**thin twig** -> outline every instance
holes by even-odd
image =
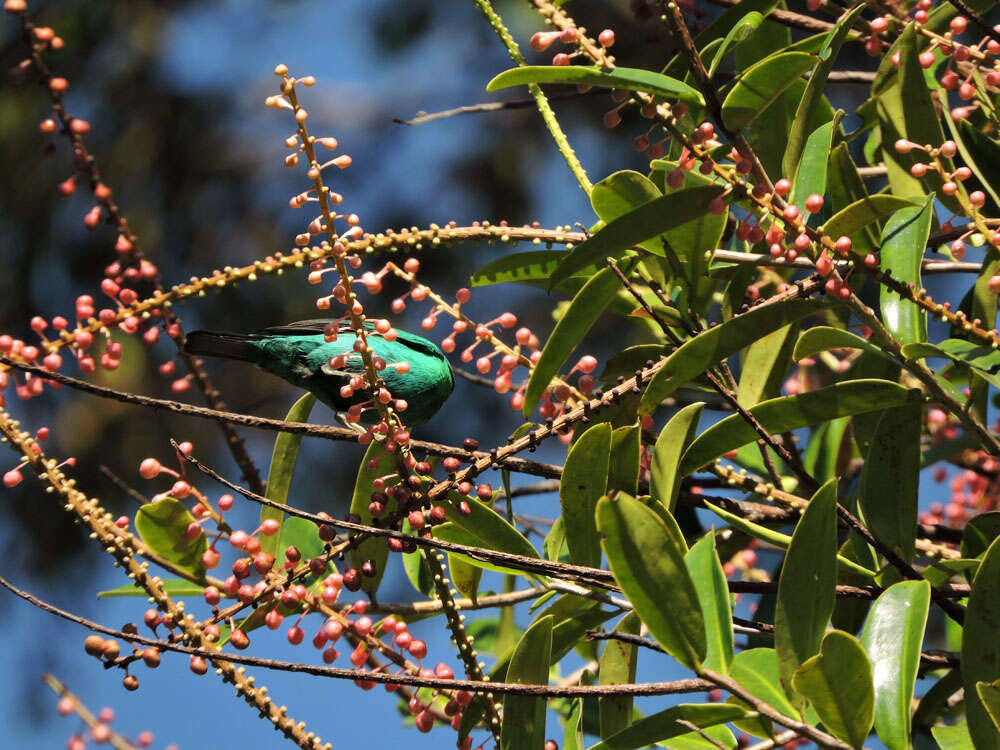
[[[233,653],[205,650],[113,629],[54,606],[15,586],[0,576],[0,586],[42,610],[95,632],[144,646],[216,660],[222,659],[230,663],[281,671],[356,681],[360,680],[384,684],[405,685],[443,690],[465,690],[471,692],[490,692],[551,698],[587,696],[603,697],[628,695],[649,696],[703,692],[713,689],[712,683],[702,679],[688,679],[675,681],[595,686],[564,686],[530,685],[433,678],[323,666],[260,658]]]

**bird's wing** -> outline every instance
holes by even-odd
[[[326,326],[333,322],[333,319],[311,319],[291,323],[280,326],[270,327],[258,330],[257,334],[276,335],[312,335],[323,334]],[[349,332],[352,326],[346,321],[339,321],[338,332]],[[365,327],[371,329],[374,324],[365,320]]]

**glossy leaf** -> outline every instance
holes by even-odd
[[[792,537],[765,526],[750,521],[741,516],[729,512],[718,506],[706,501],[704,504],[706,508],[735,528],[744,532],[751,536],[781,549],[787,549],[791,543]],[[853,560],[838,554],[837,561],[839,568],[844,571],[870,579],[876,575],[875,571],[869,570]]]
[[[202,530],[194,540],[188,540],[185,536],[186,530],[195,520],[182,502],[172,497],[165,497],[156,502],[142,505],[134,517],[136,530],[143,541],[152,551],[193,576],[201,579],[205,574],[205,567],[201,559],[202,554],[208,549],[207,537]]]
[[[634,750],[691,732],[690,727],[677,722],[684,721],[702,729],[746,717],[749,713],[741,707],[723,704],[681,704],[638,720],[625,730],[602,741],[591,747],[590,750]]]
[[[435,537],[439,528],[443,529],[449,525],[461,530],[474,540],[471,544],[489,549],[532,558],[539,558],[538,552],[524,536],[486,503],[460,495],[456,492],[449,495],[449,502],[443,504],[449,524],[435,528]],[[462,557],[471,564],[488,569],[500,569],[470,558]],[[458,511],[457,504],[463,500],[468,503],[469,514]],[[440,538],[448,539],[445,531]],[[459,541],[456,537],[450,541]]]
[[[860,643],[852,635],[834,629],[823,638],[820,653],[808,659],[794,672],[793,687],[809,700],[827,729],[836,736],[856,748],[862,748],[872,726],[874,715],[874,696],[871,665]]]
[[[373,519],[369,510],[374,480],[396,471],[393,455],[386,452],[382,443],[374,441],[368,446],[358,471],[351,506],[351,513],[356,514],[363,525],[370,525]],[[375,576],[361,576],[362,590],[369,594],[376,592],[384,574],[388,559],[388,547],[384,538],[372,537],[364,540],[350,549],[348,553],[351,566],[359,570],[367,560],[375,561]],[[390,501],[387,510],[391,512],[396,503]],[[386,486],[394,485],[396,480],[387,480]]]
[[[847,143],[840,143],[831,151],[828,168],[828,196],[827,207],[832,215],[869,195],[866,187],[850,154]],[[869,225],[849,236],[852,241],[852,249],[860,255],[865,255],[878,249],[878,226]]]
[[[881,269],[892,273],[893,278],[905,284],[913,284],[914,288],[922,288],[921,275],[921,263],[934,216],[933,196],[928,196],[923,205],[904,208],[894,213],[884,227],[881,242]],[[912,301],[904,299],[886,286],[881,286],[880,303],[883,321],[891,333],[903,344],[927,341],[927,327],[926,312]]]
[[[956,124],[949,118],[945,118],[963,158],[963,164],[969,166],[995,204],[1000,205],[1000,194],[996,191],[1000,190],[1000,144],[979,130],[968,121],[964,120]]]
[[[323,554],[325,550],[324,542],[319,538],[318,527],[313,523],[305,519],[293,516],[284,521],[281,532],[281,549],[283,550],[290,546],[296,547],[301,554],[302,559],[307,561]],[[332,569],[333,563],[329,562],[327,568],[328,572]],[[310,576],[309,580],[314,580],[316,576]]]
[[[685,562],[698,595],[705,626],[707,648],[704,663],[705,667],[722,674],[728,674],[733,658],[733,637],[731,604],[726,578],[715,547],[715,535],[713,531],[704,535],[686,554]]]
[[[860,504],[870,530],[909,563],[913,557],[917,523],[920,462],[920,439],[922,424],[922,408],[918,403],[885,409],[872,438],[861,477]]]
[[[778,0],[743,0],[738,5],[729,7],[722,13],[708,24],[694,39],[695,45],[699,51],[705,50],[713,41],[722,39],[750,12],[758,12],[765,16],[778,4]],[[683,54],[676,54],[663,70],[665,74],[676,77],[682,77],[689,71],[686,59]]]
[[[773,648],[754,648],[737,653],[732,663],[730,676],[753,695],[767,703],[786,716],[795,716],[797,710],[789,701],[782,686],[776,652]]]
[[[815,326],[801,333],[796,343],[792,357],[797,361],[831,349],[857,349],[881,356],[886,357],[882,349],[863,338],[846,330],[827,326]]]
[[[829,159],[836,121],[832,120],[815,129],[807,138],[795,171],[789,173],[795,175],[789,201],[805,212],[805,202],[810,195],[815,194],[822,196],[826,193],[827,178]],[[793,127],[798,121],[793,119]]]
[[[668,99],[681,101],[691,104],[704,104],[703,98],[697,90],[680,81],[658,73],[640,69],[621,68],[607,69],[585,66],[522,66],[505,71],[492,79],[487,86],[487,91],[492,92],[519,85],[550,83],[593,86],[648,93]]]
[[[712,78],[719,65],[727,54],[755,31],[765,19],[761,13],[754,11],[750,11],[739,20],[729,31],[723,39],[708,70],[708,77]]]
[[[610,268],[604,268],[589,279],[575,296],[545,344],[540,358],[533,369],[525,394],[523,413],[526,417],[532,413],[552,379],[577,345],[578,345],[619,290],[620,282]]]
[[[874,726],[877,734],[889,750],[908,750],[910,746],[911,706],[930,601],[930,585],[925,581],[901,581],[886,589],[871,606],[861,639],[872,665],[875,702]]]
[[[722,106],[722,117],[728,128],[734,131],[740,131],[744,129],[794,82],[811,67],[815,59],[813,55],[802,52],[783,52],[771,56],[761,61],[744,72],[736,81],[726,96]]]
[[[704,404],[700,402],[695,402],[678,411],[662,429],[654,445],[650,473],[650,494],[673,514],[681,485],[677,470],[682,454],[694,437]]]
[[[503,717],[500,746],[502,750],[536,750],[543,747],[545,740],[545,723],[546,703],[544,698],[520,695],[508,694],[503,699]],[[506,678],[509,683],[543,685],[548,683],[552,646],[553,617],[542,617],[532,624],[517,643],[509,664]]]
[[[900,35],[894,53],[898,55],[899,66],[887,86],[875,97],[883,146],[881,156],[888,170],[888,181],[894,195],[908,197],[921,196],[941,186],[941,181],[934,169],[929,170],[924,178],[915,177],[909,172],[913,164],[926,160],[926,153],[917,150],[907,154],[898,153],[892,145],[899,139],[906,139],[919,144],[941,144],[944,140],[944,134],[926,82],[919,58],[922,41],[914,28],[906,27]],[[939,193],[939,199],[952,210],[959,210],[956,198]],[[947,171],[952,171],[951,160],[941,157]]]
[[[470,283],[473,287],[512,282],[540,281],[547,280],[558,265],[568,256],[569,252],[558,250],[535,250],[515,253],[502,256],[476,271],[470,278]],[[588,277],[597,271],[596,266],[580,269],[579,275]]]
[[[640,414],[651,414],[661,401],[687,382],[691,381],[703,372],[731,356],[762,336],[822,309],[823,303],[813,300],[790,299],[777,304],[760,306],[695,336],[673,352],[647,385],[639,406]]]
[[[793,119],[782,164],[784,175],[796,175],[800,167],[800,160],[806,148],[807,128],[811,116],[822,100],[830,72],[832,71],[840,49],[847,40],[854,22],[864,6],[858,6],[840,18],[824,39],[797,110]],[[828,144],[824,157],[824,174],[826,156],[830,153]],[[814,191],[822,195],[824,191]],[[798,205],[798,200],[793,201]]]
[[[564,737],[562,746],[563,750],[585,750],[583,731],[583,715],[584,707],[583,698],[576,698],[572,700],[570,712],[565,722],[564,729]]]
[[[962,676],[965,689],[966,714],[971,735],[978,750],[994,750],[1000,747],[1000,737],[976,690],[976,682],[992,682],[1000,678],[1000,641],[997,637],[997,624],[1000,620],[1000,537],[988,548],[974,578],[966,612],[961,649]]]
[[[638,654],[638,646],[623,641],[607,640],[599,662],[598,685],[628,684],[634,683]],[[605,739],[627,728],[632,721],[633,715],[633,696],[609,696],[598,699],[600,727],[600,736]],[[632,635],[639,635],[641,623],[638,615],[633,611],[626,614],[615,628],[614,633]]]
[[[874,223],[885,219],[897,211],[909,207],[915,206],[916,202],[907,198],[902,198],[894,195],[876,194],[856,201],[839,211],[823,224],[824,233],[835,238],[844,235],[849,236]]]
[[[996,387],[1000,388],[1000,352],[989,347],[978,345],[973,342],[961,339],[948,339],[937,344],[931,344],[926,342],[903,345],[902,354],[909,359],[932,357],[946,358],[971,367],[977,374]]]
[[[693,668],[702,663],[706,653],[705,627],[696,590],[685,565],[683,556],[667,527],[655,512],[634,498],[619,493],[617,499],[603,498],[597,505],[597,527],[602,536],[602,545],[616,579],[655,639],[667,652],[688,668]]]
[[[291,483],[302,438],[302,434],[279,433],[275,440],[266,487],[265,497],[277,503],[287,504],[289,487]],[[285,418],[286,422],[307,422],[317,398],[312,393],[306,393],[292,406]],[[283,557],[283,550],[280,546],[280,533],[269,536],[260,534],[261,550],[277,558]],[[285,512],[268,506],[261,506],[260,522],[271,519],[283,523]]]
[[[672,230],[678,229],[689,223],[699,224],[712,199],[722,194],[723,188],[717,185],[699,185],[656,198],[609,222],[601,229],[571,251],[550,276],[549,289],[585,268],[594,265],[603,266],[607,257],[619,258],[630,248]],[[663,248],[651,245],[660,256],[664,254]]]
[[[646,176],[631,170],[623,170],[612,174],[594,185],[590,197],[591,203],[595,212],[605,225],[646,203],[663,195],[660,189]],[[658,237],[639,244],[654,254],[662,254],[662,246]]]
[[[577,439],[568,452],[560,481],[559,494],[565,537],[573,564],[599,568],[601,560],[600,539],[596,528],[595,515],[597,501],[605,494],[610,460],[612,431],[609,424],[602,423],[589,428]]]
[[[819,652],[822,639],[833,610],[835,601],[837,538],[837,481],[832,480],[821,487],[811,499],[795,528],[780,574],[775,615],[775,646],[782,683],[786,692],[794,702],[801,703],[792,688],[792,676],[805,661]]]
[[[910,391],[892,382],[875,379],[862,379],[843,382],[792,396],[781,397],[760,403],[749,410],[769,433],[782,433],[845,416],[874,411],[919,401],[919,393]],[[681,476],[689,475],[706,464],[731,450],[755,441],[758,437],[754,429],[739,415],[735,414],[720,421],[702,433],[685,452],[680,469]]]
[[[173,597],[198,596],[203,596],[205,587],[184,579],[161,579],[160,584],[164,591]],[[134,583],[129,583],[117,588],[98,592],[97,598],[132,597],[132,596],[148,598],[148,592],[140,586]]]

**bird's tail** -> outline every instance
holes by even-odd
[[[209,356],[241,361],[251,361],[251,347],[247,344],[250,340],[258,338],[251,334],[223,333],[198,330],[187,334],[184,349],[185,353],[201,356]]]

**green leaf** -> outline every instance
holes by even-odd
[[[964,719],[951,726],[940,725],[931,727],[931,734],[942,750],[978,750],[974,746],[967,723]]]
[[[1000,352],[987,346],[982,346],[970,341],[959,339],[948,339],[936,345],[924,342],[903,345],[902,352],[907,359],[934,357],[946,358],[970,367],[979,375],[994,386],[1000,388]]]
[[[183,579],[161,579],[161,586],[165,592],[174,597],[195,596],[203,596],[205,587]],[[129,597],[134,596],[146,598],[149,593],[133,582],[114,589],[98,592],[97,598]]]
[[[357,475],[350,512],[359,516],[361,524],[371,525],[373,519],[369,509],[372,494],[375,490],[373,484],[374,480],[396,472],[393,454],[387,453],[381,442],[373,441],[367,449]],[[376,592],[384,574],[388,559],[388,548],[384,537],[371,537],[365,539],[350,549],[348,553],[351,566],[360,570],[365,561],[372,560],[375,565],[375,576],[361,576],[362,590],[370,596]],[[397,479],[386,480],[386,487],[397,484]],[[396,502],[392,501],[387,508],[387,512],[391,512]]]
[[[921,41],[915,29],[907,26],[900,35],[896,47],[899,57],[899,68],[891,77],[891,84],[875,95],[883,146],[881,150],[882,160],[886,163],[890,188],[895,195],[907,197],[921,196],[940,187],[941,181],[934,169],[927,170],[927,176],[921,179],[913,176],[909,170],[915,163],[926,161],[927,157],[923,151],[915,150],[909,154],[898,153],[893,145],[898,139],[906,139],[918,144],[940,144],[945,140],[938,113],[934,106],[919,59]],[[960,209],[955,198],[939,193],[939,199],[954,212]],[[953,170],[951,160],[942,158],[947,171]]]
[[[798,711],[789,701],[782,687],[776,651],[771,648],[754,648],[737,653],[732,663],[730,676],[750,693],[785,715],[794,717]]]
[[[443,504],[448,523],[435,528],[435,537],[442,530],[441,538],[451,541],[460,541],[456,538],[448,539],[446,527],[452,526],[464,532],[467,540],[471,537],[471,545],[522,556],[539,559],[538,553],[528,540],[509,523],[485,503],[453,492],[448,494],[450,502]],[[469,563],[487,569],[503,569],[461,556]],[[469,507],[468,515],[461,513],[456,506],[463,500],[467,502]],[[470,544],[469,540],[461,543]]]
[[[136,530],[150,550],[197,578],[202,579],[205,574],[205,567],[201,559],[202,554],[208,549],[208,541],[203,530],[192,542],[185,538],[186,529],[196,521],[182,502],[172,497],[165,497],[156,502],[142,505],[136,515],[135,520]]]
[[[793,188],[789,200],[805,214],[805,202],[810,195],[815,194],[822,196],[826,193],[828,166],[834,130],[835,121],[831,120],[815,129],[807,139],[794,175]]]
[[[804,331],[798,338],[793,353],[793,359],[797,361],[831,349],[858,349],[887,358],[882,349],[863,338],[843,329],[826,326],[817,326]]]
[[[639,406],[640,414],[651,414],[662,400],[684,384],[737,352],[762,336],[823,308],[823,303],[815,300],[790,299],[773,305],[762,305],[700,334],[689,340],[673,352],[647,385]]]
[[[718,66],[733,47],[737,46],[755,31],[763,21],[764,17],[760,12],[750,11],[732,27],[726,35],[717,51],[708,71],[708,77],[712,79]]]
[[[282,526],[280,547],[283,551],[289,546],[295,546],[300,552],[303,560],[307,560],[318,557],[324,553],[325,549],[324,542],[319,538],[318,527],[313,522],[295,516],[286,519]],[[328,570],[332,570],[333,562],[327,565]],[[315,580],[316,576],[310,576],[311,580]]]
[[[614,640],[607,640],[603,653],[599,661],[598,685],[628,684],[635,682],[638,648],[635,644]],[[633,696],[607,696],[598,699],[600,727],[600,736],[605,739],[627,728],[633,719]],[[631,635],[638,635],[642,624],[638,615],[633,611],[626,614],[615,628],[614,632]]]
[[[631,170],[624,170],[612,174],[594,185],[590,197],[593,209],[605,225],[646,203],[663,195],[659,188],[646,176]],[[662,256],[662,247],[658,238],[641,243],[645,249]]]
[[[633,495],[637,494],[640,468],[641,440],[641,430],[639,424],[622,426],[614,430],[612,434],[611,447],[611,457],[607,482],[607,489],[609,493],[620,490]]]
[[[919,392],[911,391],[892,382],[876,379],[862,379],[843,382],[795,395],[768,400],[748,409],[771,435],[794,430],[841,417],[884,409],[921,400]],[[735,414],[718,422],[701,434],[685,452],[680,469],[681,476],[687,476],[706,464],[729,451],[758,440],[757,432],[739,415]]]
[[[795,528],[780,574],[775,615],[775,646],[782,683],[786,692],[793,701],[798,702],[791,683],[793,674],[805,661],[819,652],[822,639],[835,604],[837,538],[837,480],[831,480],[822,486],[811,499]]]
[[[706,508],[735,528],[781,549],[787,549],[791,543],[793,537],[747,520],[741,516],[729,512],[718,506],[706,501],[704,504]],[[870,579],[876,575],[875,571],[869,570],[853,560],[838,554],[837,561],[841,570]]]
[[[1000,681],[994,681],[993,683],[977,682],[976,687],[977,693],[987,713],[992,720],[997,731],[1000,731]]]
[[[570,563],[572,560],[570,556],[566,532],[564,515],[560,515],[553,523],[543,542],[543,554],[547,560]]]
[[[682,554],[666,525],[655,512],[636,499],[620,493],[616,499],[602,498],[597,505],[597,527],[602,536],[602,545],[616,579],[655,639],[670,654],[688,668],[695,668],[701,664],[706,654],[706,640],[704,622],[695,588],[684,562]]]
[[[582,696],[572,700],[570,713],[565,722],[564,729],[564,735],[563,750],[585,750],[582,722],[584,706]]]
[[[721,674],[728,674],[733,658],[733,638],[730,596],[725,576],[715,548],[715,536],[714,531],[703,536],[686,554],[685,562],[697,592],[705,625],[707,648],[704,666]]]
[[[504,750],[522,750],[542,748],[545,741],[545,721],[546,703],[544,698],[509,694],[504,697],[500,747]],[[507,682],[530,685],[543,685],[548,683],[549,667],[551,658],[553,617],[542,617],[532,624],[517,643],[507,671]]]
[[[572,250],[550,276],[549,289],[592,264],[603,266],[607,257],[618,258],[630,248],[665,233],[691,224],[700,226],[703,215],[708,213],[708,206],[712,199],[722,194],[724,187],[717,185],[696,185],[656,198],[609,222],[595,234]],[[660,256],[664,254],[662,247],[651,245]]]
[[[589,428],[577,439],[568,452],[560,482],[559,494],[565,538],[568,545],[571,559],[574,564],[592,567],[600,567],[601,549],[595,519],[597,501],[605,494],[610,460],[612,431],[610,424],[602,423]]]
[[[829,75],[833,68],[841,47],[847,39],[854,22],[865,6],[859,6],[842,16],[827,34],[818,54],[818,59],[813,67],[802,98],[796,111],[788,137],[788,141],[783,160],[783,174],[795,176],[800,168],[800,159],[807,148],[806,143],[807,126],[813,113],[817,108],[823,97]],[[825,169],[825,161],[829,153],[829,141],[827,141],[827,148],[823,156]],[[815,191],[821,195],[824,191]]]
[[[823,233],[835,238],[843,235],[850,236],[873,223],[886,218],[898,210],[917,205],[915,201],[893,195],[877,194],[856,201],[833,215],[823,226]]]
[[[922,424],[922,407],[918,404],[909,404],[886,409],[879,421],[866,458],[861,478],[860,503],[867,524],[871,531],[899,554],[904,561],[910,562],[914,554],[918,507],[918,492],[920,465],[920,439]]]
[[[828,206],[830,213],[834,214],[868,195],[866,187],[850,154],[847,143],[840,143],[831,151],[828,169]],[[862,256],[878,250],[878,236],[874,228],[870,225],[849,236],[852,241],[852,249]]]
[[[434,593],[434,587],[429,568],[424,560],[422,550],[402,554],[404,569],[409,580],[415,590],[430,598]],[[414,533],[409,525],[408,520],[404,517],[402,529],[403,533],[412,534]]]
[[[739,23],[748,12],[758,12],[766,16],[778,4],[778,0],[743,0],[738,5],[729,7],[720,15],[716,18],[694,39],[695,45],[699,51],[706,49],[713,41],[723,39],[731,29]],[[675,77],[681,77],[688,73],[688,67],[685,56],[677,53],[663,70],[665,74]]]
[[[470,279],[470,283],[473,287],[512,282],[538,281],[547,280],[555,269],[570,253],[559,250],[535,250],[515,253],[498,258],[475,272]],[[579,275],[588,277],[598,270],[593,266],[579,270]]]
[[[881,246],[881,267],[903,284],[913,284],[914,288],[921,289],[921,263],[934,216],[933,196],[928,196],[923,205],[904,208],[894,213],[887,223],[882,233]],[[911,300],[904,299],[886,286],[882,286],[880,297],[882,317],[889,330],[902,344],[927,341],[926,313]]]
[[[620,282],[610,268],[604,268],[589,279],[575,296],[545,344],[540,358],[533,369],[525,394],[523,413],[526,417],[532,413],[552,379],[619,290]]]
[[[650,494],[673,514],[681,485],[677,470],[682,454],[694,437],[704,404],[700,402],[695,402],[684,407],[674,415],[661,431],[654,446],[650,471]]]
[[[862,748],[873,724],[874,710],[874,697],[871,665],[860,643],[851,634],[834,630],[823,637],[821,652],[810,658],[796,670],[793,679],[794,689],[809,699],[826,728],[836,736],[856,748]]]
[[[265,497],[277,503],[286,504],[302,438],[302,434],[279,433],[275,440],[266,487]],[[306,393],[292,406],[285,418],[285,422],[307,422],[317,398],[312,393]],[[280,546],[280,532],[271,536],[260,535],[261,550],[279,559],[283,556],[283,550]],[[276,520],[280,525],[284,519],[284,511],[268,506],[261,506],[260,522],[271,519]]]
[[[483,572],[482,568],[468,563],[461,555],[448,554],[449,576],[456,589],[464,596],[475,602],[477,597],[478,589]]]
[[[992,682],[1000,678],[1000,641],[997,637],[997,624],[1000,620],[1000,537],[988,548],[974,578],[966,612],[961,649],[961,659],[963,682],[965,686],[965,703],[969,729],[977,750],[994,750],[1000,747],[1000,737],[976,690],[976,682]]]
[[[973,558],[980,557],[1000,534],[1000,511],[991,511],[975,516],[966,523],[961,542],[960,551],[963,558]]]
[[[792,348],[798,328],[793,322],[760,338],[749,345],[743,358],[737,393],[737,400],[741,407],[747,408],[756,404],[763,400],[779,395],[789,367]]]
[[[487,91],[493,92],[518,85],[552,83],[594,86],[640,92],[697,105],[705,104],[703,98],[697,90],[676,79],[646,70],[625,68],[604,69],[586,66],[569,66],[565,67],[547,65],[543,66],[522,66],[505,71],[492,79],[487,86]]]
[[[802,52],[782,52],[766,58],[748,69],[736,80],[722,104],[722,117],[728,128],[734,131],[742,131],[786,89],[811,67],[815,59],[813,55]]]
[[[911,747],[910,732],[911,721],[910,710],[919,663],[930,598],[930,587],[926,581],[902,581],[893,585],[881,594],[871,607],[860,639],[872,663],[875,701],[874,723],[876,732],[889,750],[907,750]]]
[[[690,727],[677,722],[685,721],[701,729],[754,715],[741,707],[723,704],[681,704],[638,720],[626,729],[591,747],[590,750],[635,750],[692,732]]]

